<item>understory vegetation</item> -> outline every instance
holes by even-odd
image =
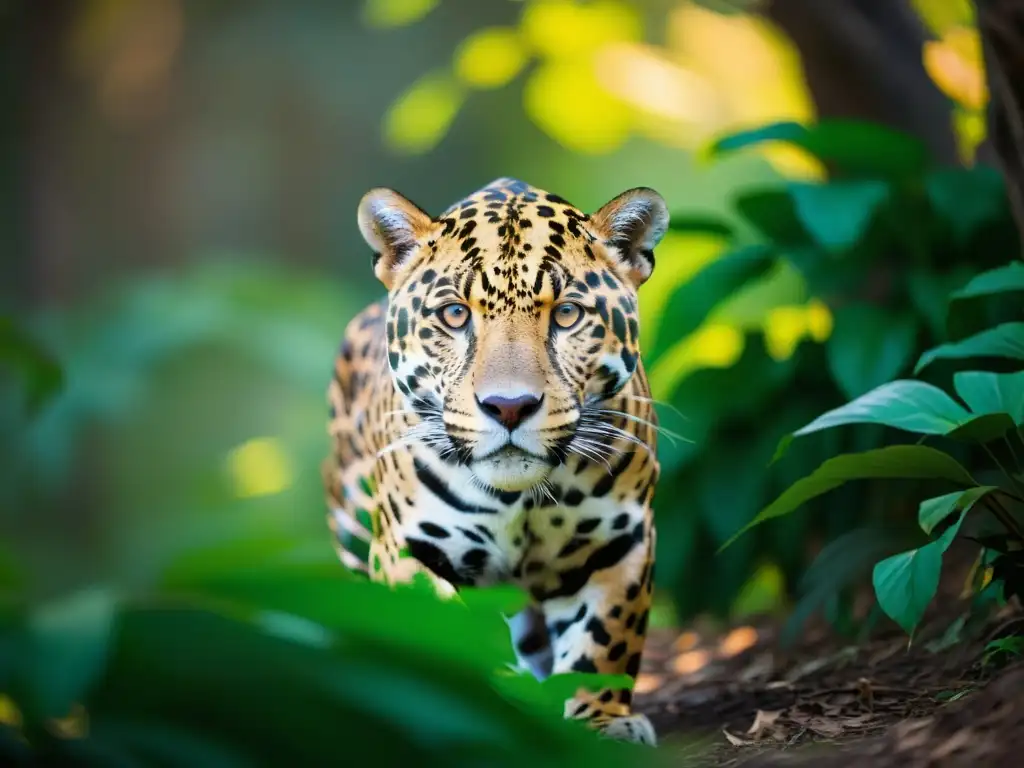
[[[728,250],[675,290],[650,326],[646,351],[667,432],[660,449],[658,590],[663,612],[680,618],[786,610],[790,638],[818,611],[841,633],[863,633],[888,616],[911,636],[938,587],[943,555],[955,536],[977,543],[973,612],[1020,594],[1024,583],[1024,265],[1000,175],[987,167],[938,168],[915,139],[866,123],[775,124],[718,139],[711,152],[717,158],[768,141],[797,145],[833,169],[829,181],[784,183],[741,191],[734,208],[749,228],[741,236],[732,222],[677,212],[677,230],[708,233],[731,242]],[[542,683],[514,670],[504,613],[526,599],[514,589],[469,590],[450,603],[415,585],[390,591],[344,573],[330,548],[319,497],[320,413],[301,406],[275,414],[293,434],[292,459],[271,441],[249,441],[213,472],[210,456],[181,454],[196,469],[191,509],[165,508],[140,456],[134,504],[146,502],[165,527],[122,528],[117,543],[71,568],[50,567],[77,556],[70,550],[42,553],[8,549],[0,562],[0,755],[11,766],[43,757],[86,765],[239,765],[335,762],[339,749],[390,765],[410,761],[442,765],[637,765],[662,761],[661,754],[606,741],[561,717],[564,698],[579,685],[598,686],[596,675],[560,675]],[[218,268],[142,284],[84,318],[45,316],[0,325],[3,361],[8,370],[4,459],[13,471],[4,502],[28,510],[79,475],[83,435],[100,422],[123,428],[129,414],[143,421],[168,387],[188,387],[188,371],[174,360],[186,348],[214,358],[231,345],[252,365],[317,391],[336,341],[338,290],[269,271]],[[818,304],[775,307],[775,325],[749,329],[734,362],[688,371],[670,361],[727,303],[734,314],[750,311],[795,274]],[[853,592],[870,582],[878,601],[867,617],[853,612]],[[196,417],[195,434],[202,435],[202,415],[228,408],[220,395]],[[970,631],[967,612],[950,631]],[[292,492],[266,496],[276,483]]]

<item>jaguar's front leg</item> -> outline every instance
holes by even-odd
[[[643,519],[619,536],[603,542],[588,554],[583,564],[561,573],[562,585],[571,584],[589,570],[589,576],[575,594],[547,599],[543,605],[555,658],[553,672],[595,672],[603,674],[626,674],[635,679],[640,669],[652,595],[655,533],[651,513],[646,511]],[[566,717],[585,719],[609,737],[653,745],[657,742],[654,729],[646,716],[632,712],[632,692],[628,689],[603,689],[593,693],[582,689],[566,703]],[[633,545],[626,551],[626,535]]]

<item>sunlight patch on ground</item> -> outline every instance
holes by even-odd
[[[239,498],[248,498],[272,495],[283,492],[293,484],[294,474],[290,459],[279,441],[274,438],[255,438],[244,443],[232,450],[227,456],[227,469],[233,485],[235,496]]]
[[[640,673],[636,678],[633,689],[634,693],[643,694],[651,692],[659,688],[664,681],[663,676],[647,673]]]
[[[705,650],[694,650],[685,652],[674,658],[671,665],[673,670],[680,675],[686,675],[696,673],[705,667],[711,660],[711,654]]]
[[[739,654],[753,647],[757,643],[758,637],[758,632],[753,627],[747,626],[742,626],[734,629],[727,634],[721,641],[718,648],[718,654],[723,657],[730,658]]]
[[[689,651],[697,647],[700,642],[699,634],[691,630],[688,630],[681,633],[676,639],[673,644],[673,649],[679,652],[684,652]]]

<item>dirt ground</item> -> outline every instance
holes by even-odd
[[[855,646],[822,627],[806,631],[804,639],[789,649],[777,643],[778,623],[762,622],[715,631],[697,628],[652,631],[637,689],[637,707],[652,719],[664,749],[675,750],[699,766],[787,766],[901,768],[975,765],[979,767],[1024,766],[1024,663],[1010,656],[986,660],[984,647],[995,638],[1024,633],[1024,612],[1016,602],[989,615],[973,638],[953,644],[939,642],[947,628],[967,606],[949,593],[936,601],[941,605],[927,617],[909,649],[907,636],[896,628],[880,630],[868,641]]]

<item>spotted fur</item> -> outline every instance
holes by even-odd
[[[511,179],[499,179],[434,218],[392,190],[371,190],[359,205],[359,226],[374,253],[373,270],[389,291],[387,298],[368,307],[348,324],[328,392],[333,451],[323,465],[331,525],[343,563],[385,583],[404,582],[422,572],[446,595],[466,585],[517,584],[532,596],[532,605],[508,621],[521,663],[539,676],[572,671],[638,675],[653,590],[655,532],[651,504],[657,478],[656,419],[638,349],[637,289],[654,269],[653,249],[666,230],[668,217],[662,197],[647,188],[628,190],[589,216],[557,196]],[[610,736],[653,744],[656,736],[647,718],[632,712],[630,690],[580,691],[566,704],[566,716],[586,719]]]

